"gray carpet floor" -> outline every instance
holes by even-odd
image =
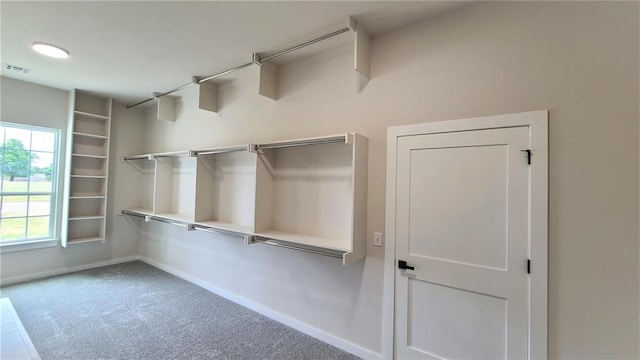
[[[186,281],[141,262],[137,261],[0,288],[0,296],[9,298],[42,359],[294,359],[358,359],[356,357],[216,295]]]

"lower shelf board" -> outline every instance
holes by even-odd
[[[94,216],[83,216],[69,217],[69,221],[88,220],[93,220],[104,219],[104,216],[100,215],[96,215]]]
[[[196,225],[201,225],[205,227],[209,227],[211,228],[218,229],[235,233],[248,235],[253,233],[253,227],[231,223],[224,222],[218,221],[201,221],[193,223]]]
[[[285,241],[292,243],[305,245],[322,248],[340,251],[348,252],[352,251],[346,246],[347,241],[343,239],[338,239],[314,236],[287,232],[275,230],[268,230],[266,231],[256,232],[255,235],[266,238]]]
[[[82,238],[68,239],[67,244],[75,244],[93,242],[100,242],[98,241],[104,242],[104,237],[89,237],[85,238]]]

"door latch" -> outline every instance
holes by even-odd
[[[403,260],[399,260],[398,263],[398,267],[399,269],[408,270],[413,270],[415,269],[414,266],[411,266],[407,265],[407,262]]]

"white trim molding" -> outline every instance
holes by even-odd
[[[139,260],[139,256],[130,256],[128,257],[124,257],[82,265],[57,269],[36,273],[6,278],[0,280],[0,286],[6,286],[25,282],[40,279],[86,270],[96,268],[128,262]]]
[[[265,316],[340,349],[364,359],[381,359],[381,355],[340,338],[293,318],[244,297],[236,293],[223,289],[208,282],[198,277],[144,256],[139,256],[139,260],[157,268],[181,278],[244,307],[257,312]]]
[[[478,130],[511,127],[529,127],[532,156],[530,179],[530,229],[529,252],[531,263],[530,290],[530,322],[529,359],[546,359],[548,346],[547,340],[548,306],[548,110],[530,112],[435,122],[392,127],[388,128],[387,139],[386,217],[385,224],[386,239],[384,273],[383,314],[383,359],[394,359],[395,293],[395,238],[396,174],[397,146],[399,137],[448,132]]]

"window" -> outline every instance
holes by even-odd
[[[51,240],[55,238],[55,234],[57,187],[57,169],[59,130],[1,122],[0,123],[0,245],[4,245]]]

